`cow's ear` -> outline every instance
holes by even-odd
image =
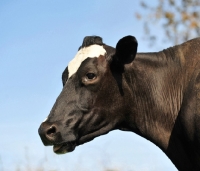
[[[116,52],[114,56],[113,57],[113,62],[117,63],[119,66],[119,64],[122,65],[130,63],[134,60],[135,57],[137,52],[137,48],[138,44],[136,38],[133,36],[126,36],[119,40],[116,46]]]

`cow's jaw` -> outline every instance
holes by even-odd
[[[100,129],[94,132],[88,134],[81,137],[78,142],[79,144],[80,145],[90,141],[97,137],[101,135],[107,134],[109,132],[113,129],[113,127],[110,123],[109,125],[107,125],[104,127],[103,127]]]

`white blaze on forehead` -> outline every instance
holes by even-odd
[[[98,57],[101,55],[105,55],[106,51],[103,47],[104,46],[96,45],[92,45],[84,48],[81,48],[77,53],[75,57],[69,62],[68,69],[68,74],[69,72],[68,78],[69,78],[75,73],[76,73],[82,62],[89,57],[91,58]]]

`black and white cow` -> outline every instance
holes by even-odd
[[[193,171],[200,170],[200,62],[200,38],[194,39],[180,45],[169,48],[160,52],[152,53],[137,53],[137,40],[132,36],[127,36],[119,40],[115,48],[109,46],[103,43],[101,38],[97,36],[89,36],[84,39],[83,43],[75,57],[69,64],[62,75],[63,89],[61,93],[58,97],[48,117],[41,125],[39,129],[39,133],[44,145],[53,145],[53,149],[55,153],[60,154],[73,151],[76,146],[90,141],[96,137],[107,133],[112,130],[118,129],[127,131],[131,131],[149,140],[158,146],[171,160],[180,171]]]

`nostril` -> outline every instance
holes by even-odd
[[[57,139],[59,136],[59,132],[58,132],[59,130],[57,126],[57,125],[46,122],[43,122],[40,126],[38,130],[38,132],[42,141],[45,146],[52,145],[53,145],[53,144]]]
[[[55,126],[51,126],[47,131],[47,136],[49,137],[53,137],[55,135],[56,131],[56,127]]]

